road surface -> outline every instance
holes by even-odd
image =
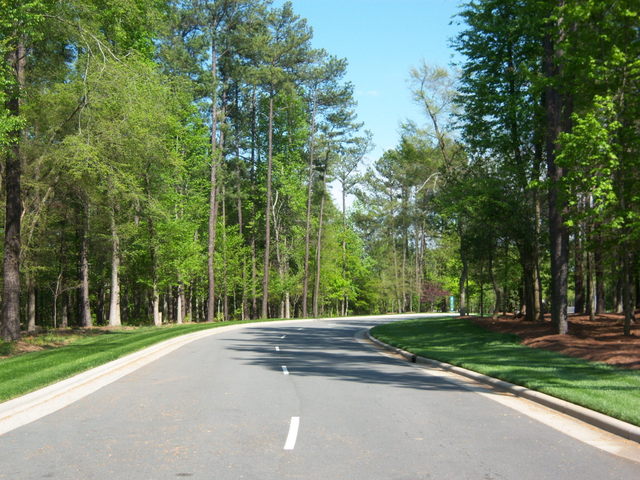
[[[276,325],[262,324],[201,339],[187,345],[51,415],[0,436],[0,479],[52,479],[259,479],[384,480],[461,479],[616,479],[640,479],[640,464],[590,446],[460,384],[381,353],[360,339],[365,329],[383,320],[323,320]]]

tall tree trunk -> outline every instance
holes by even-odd
[[[257,286],[257,258],[255,240],[255,234],[253,234],[251,242],[252,261],[251,284],[252,295],[251,312],[251,318],[255,319],[258,315],[258,298],[256,286]]]
[[[561,182],[565,174],[564,168],[556,164],[559,136],[565,129],[569,111],[566,99],[558,89],[556,85],[560,77],[560,63],[563,53],[557,46],[553,38],[554,33],[558,33],[563,36],[563,18],[559,17],[548,25],[549,30],[544,39],[544,50],[543,69],[549,83],[545,90],[546,132],[545,147],[549,182],[549,227],[551,250],[551,288],[552,298],[551,313],[552,321],[559,334],[566,334],[568,330],[567,305],[568,270],[568,232],[564,220],[564,212],[566,204],[561,195]],[[557,0],[559,6],[564,5],[564,0]]]
[[[248,320],[248,303],[247,280],[247,262],[246,255],[243,254],[241,268],[242,268],[241,277],[242,286],[241,299],[241,320]],[[243,211],[241,190],[240,175],[238,170],[237,193],[237,202],[238,222],[238,226],[240,237],[244,239]],[[237,156],[240,161],[240,153],[238,148]]]
[[[286,285],[287,269],[287,264],[286,253],[287,248],[286,239],[281,232],[281,224],[279,221],[277,213],[277,206],[279,198],[278,190],[276,193],[272,210],[276,260],[279,277],[282,285]],[[281,301],[281,305],[280,318],[288,318],[289,306],[289,293],[287,289],[283,294]]]
[[[480,271],[480,279],[479,283],[480,291],[480,317],[484,317],[484,262],[481,262]]]
[[[393,235],[389,235],[392,239],[392,248],[394,268],[394,295],[397,306],[396,313],[403,313],[402,307],[401,296],[400,279],[398,261],[397,249],[395,239],[393,239]]]
[[[343,181],[341,190],[342,204],[342,249],[342,276],[346,281],[347,275],[346,245],[346,182]],[[341,303],[341,316],[347,316],[348,295],[344,293]]]
[[[423,227],[421,224],[420,229],[416,229],[415,238],[416,249],[415,258],[415,287],[414,291],[416,296],[417,308],[417,312],[421,312],[422,308],[421,309],[422,277],[422,245]]]
[[[325,182],[327,165],[329,154],[327,151],[326,159],[321,181],[321,196],[318,223],[318,229],[316,249],[316,271],[313,298],[313,315],[316,319],[319,315],[320,280],[321,272],[321,262],[322,240],[323,222],[324,206],[326,194],[325,189]]]
[[[68,306],[69,304],[68,297],[69,297],[68,293],[63,293],[62,296],[62,310],[60,327],[63,328],[67,328],[68,326],[68,318],[69,310]]]
[[[602,314],[605,312],[606,306],[604,274],[604,266],[602,260],[602,250],[598,248],[594,253],[594,262],[596,285],[596,314]]]
[[[119,269],[120,263],[120,247],[119,238],[116,226],[114,209],[112,207],[111,212],[112,253],[111,272],[111,288],[110,301],[109,320],[108,322],[109,326],[121,326],[120,296]]]
[[[313,102],[311,122],[311,128],[309,138],[308,184],[307,187],[307,203],[305,225],[305,243],[304,266],[302,296],[301,300],[302,306],[302,318],[308,317],[308,292],[309,272],[311,233],[311,214],[314,172],[314,167],[316,115],[317,103],[314,97]]]
[[[526,240],[521,252],[523,272],[524,290],[523,294],[525,307],[525,319],[528,321],[542,321],[540,309],[540,295],[538,277],[537,260],[535,257],[534,247],[530,243]]]
[[[271,234],[270,230],[271,224],[270,217],[272,198],[272,163],[273,107],[273,93],[269,98],[268,143],[267,176],[267,193],[265,213],[265,246],[264,257],[263,280],[261,318],[268,318],[269,287],[270,253],[270,240]]]
[[[185,323],[184,322],[185,298],[184,285],[182,281],[179,281],[178,284],[176,315],[176,323],[179,324]]]
[[[217,141],[218,128],[217,95],[217,52],[214,44],[212,41],[211,52],[211,64],[212,84],[211,99],[212,97],[211,118],[211,159],[210,182],[209,216],[208,233],[208,261],[207,265],[208,279],[208,298],[207,321],[213,323],[215,314],[215,281],[214,260],[218,209],[217,202],[217,179],[218,169],[221,153],[218,148]]]
[[[536,189],[533,192],[533,200],[535,213],[534,216],[534,225],[532,243],[532,262],[534,266],[533,276],[534,278],[533,289],[534,321],[540,322],[544,322],[544,309],[543,296],[542,281],[540,273],[540,257],[541,257],[539,240],[541,231],[541,222],[542,213],[541,200]]]
[[[504,268],[502,277],[503,279],[502,287],[503,295],[503,303],[502,307],[503,315],[506,315],[511,308],[511,302],[510,297],[511,293],[509,287],[509,283],[510,269],[511,263],[509,255],[510,250],[510,246],[508,242],[505,242],[504,263],[503,261]]]
[[[631,324],[635,322],[635,307],[632,294],[631,261],[629,252],[624,252],[622,256],[623,258],[622,292],[624,316],[623,329],[624,336],[631,336]]]
[[[591,251],[587,253],[587,284],[588,282],[587,289],[588,294],[587,298],[588,302],[587,307],[587,312],[589,316],[591,321],[595,320],[595,316],[597,311],[597,300],[596,281],[594,259],[594,253]]]
[[[407,242],[406,225],[403,234],[402,259],[401,278],[401,287],[402,309],[403,312],[407,311],[407,287],[406,274],[407,252]]]
[[[579,226],[575,234],[574,251],[575,266],[574,271],[575,313],[583,313],[585,310],[585,295],[584,272],[584,255],[583,246],[582,229]]]
[[[93,323],[92,321],[90,305],[89,282],[88,242],[89,230],[89,219],[90,211],[88,198],[83,201],[83,217],[81,239],[80,266],[80,325],[85,328],[91,327]]]
[[[229,310],[228,265],[227,251],[226,222],[226,193],[223,185],[221,194],[222,198],[222,234],[223,270],[223,321],[229,321]]]
[[[489,267],[490,279],[494,293],[495,300],[493,309],[492,318],[493,320],[497,320],[502,303],[502,291],[499,284],[496,280],[496,276],[494,270],[494,256],[492,251],[489,261]]]
[[[462,268],[459,279],[459,314],[462,316],[467,315],[467,291],[466,286],[468,278],[468,262],[466,253],[464,251],[464,247],[462,244],[462,237],[460,236],[461,243],[460,254],[462,264]]]
[[[28,296],[27,303],[27,321],[28,319],[27,328],[28,333],[35,332],[36,328],[36,296],[35,283],[32,274],[28,274],[26,283],[27,285],[27,292]]]
[[[21,241],[20,234],[22,210],[21,195],[21,141],[24,136],[24,131],[19,128],[10,133],[10,145],[5,165],[4,177],[5,183],[5,213],[4,250],[3,295],[1,336],[6,341],[13,341],[20,338],[20,259]],[[14,70],[16,85],[14,91],[9,94],[6,106],[12,117],[18,119],[21,109],[21,97],[25,82],[26,50],[22,39],[19,39],[17,44],[8,55],[8,63]]]

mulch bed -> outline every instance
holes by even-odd
[[[480,318],[476,317],[471,318],[475,323],[493,331],[515,334],[522,338],[522,343],[531,347],[555,351],[570,356],[582,358],[590,361],[601,362],[628,369],[640,369],[640,323],[637,319],[632,328],[632,335],[628,337],[623,336],[622,316],[614,314],[603,314],[597,316],[594,321],[589,321],[589,316],[581,315],[570,315],[569,320],[569,333],[565,335],[556,335],[548,314],[542,323],[525,321],[512,315],[500,316],[496,321],[489,317]]]

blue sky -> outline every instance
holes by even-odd
[[[399,123],[409,118],[420,123],[424,120],[421,112],[411,101],[408,85],[409,70],[424,59],[427,63],[445,66],[451,62],[454,52],[449,46],[449,40],[456,35],[460,27],[450,23],[458,10],[459,0],[293,0],[294,12],[307,19],[314,32],[313,45],[317,48],[323,48],[333,55],[346,58],[349,63],[347,79],[353,83],[358,104],[358,117],[373,134],[376,147],[369,156],[369,161],[376,159],[386,150],[397,145],[399,137]],[[284,1],[278,0],[273,3],[280,6]]]

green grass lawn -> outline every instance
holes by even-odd
[[[0,402],[29,392],[131,353],[156,343],[181,335],[201,330],[247,322],[224,322],[222,323],[195,323],[157,327],[140,327],[132,329],[125,328],[102,331],[87,335],[78,335],[75,340],[64,346],[22,354],[0,360]]]
[[[590,362],[549,351],[531,348],[520,344],[518,336],[488,331],[463,318],[448,317],[401,321],[376,327],[371,331],[372,335],[384,342],[421,356],[449,363],[536,390],[603,413],[627,422],[640,426],[640,371],[619,369],[605,364]]]

